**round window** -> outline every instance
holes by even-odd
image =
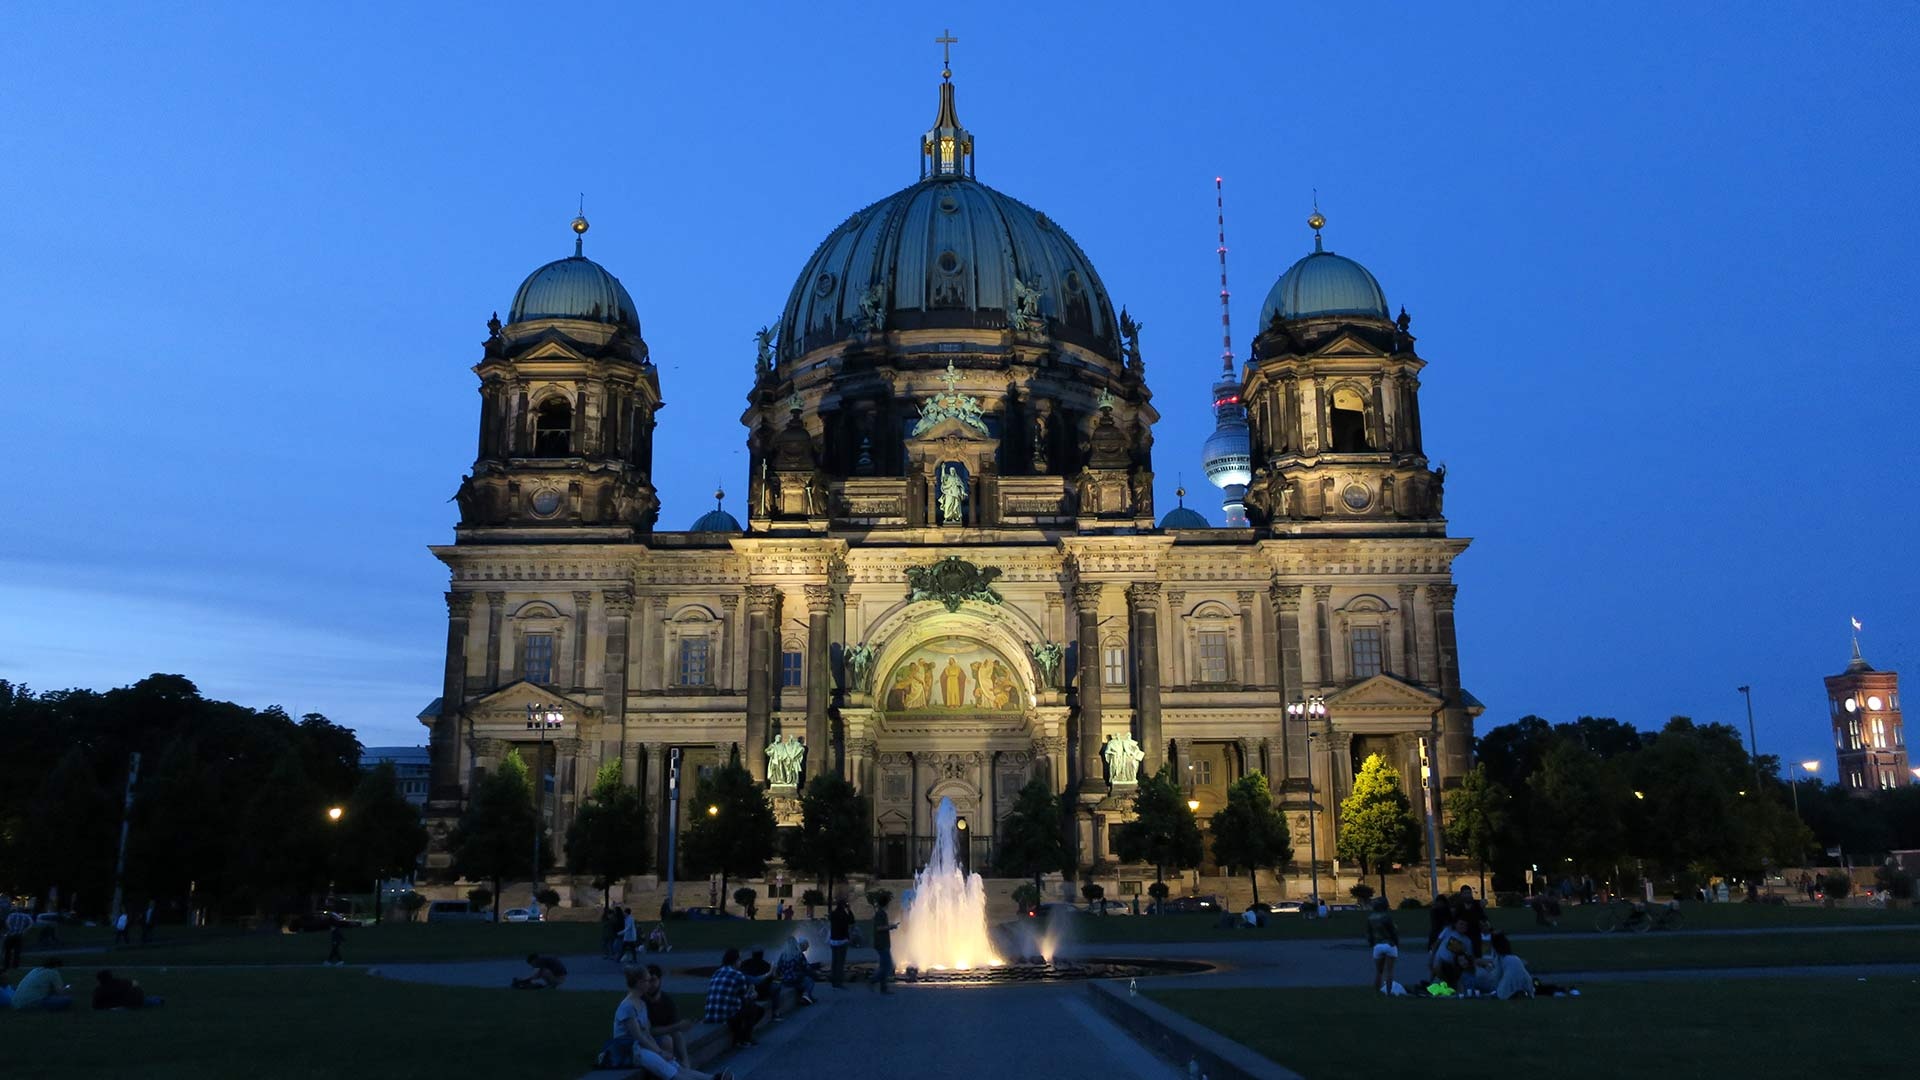
[[[1371,494],[1365,486],[1357,484],[1346,486],[1343,492],[1343,500],[1350,509],[1357,511],[1366,509],[1371,501]]]
[[[944,213],[953,214],[959,209],[959,202],[956,197],[951,194],[943,194],[938,201],[938,208]]]
[[[835,276],[830,272],[822,272],[816,279],[814,290],[817,296],[824,298],[829,296],[834,292],[836,284]]]
[[[955,252],[949,250],[941,252],[936,261],[936,265],[941,272],[949,275],[958,273],[962,265],[962,261]]]
[[[1867,706],[1869,710],[1878,711],[1883,708],[1883,703],[1881,698],[1877,696],[1869,696],[1867,700]]]
[[[1850,697],[1844,701],[1845,710],[1850,713],[1858,710],[1858,704],[1854,698]]]
[[[533,494],[531,500],[532,509],[537,514],[543,516],[551,515],[558,510],[561,502],[561,495],[558,490],[550,489],[542,489]]]

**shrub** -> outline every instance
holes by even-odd
[[[551,910],[559,906],[561,901],[560,894],[554,888],[548,887],[539,890],[536,896],[537,902],[551,914]]]
[[[807,888],[801,895],[801,903],[807,910],[809,919],[813,918],[815,908],[827,904],[827,897],[817,888]]]
[[[876,909],[890,904],[894,896],[890,889],[882,888],[872,888],[866,891],[866,898],[869,904]]]
[[[1843,872],[1834,872],[1822,875],[1820,881],[1822,891],[1827,899],[1832,900],[1844,899],[1852,892],[1852,881],[1850,876]]]
[[[1081,893],[1090,905],[1104,898],[1104,888],[1099,884],[1092,882],[1086,882],[1081,888]]]
[[[1367,905],[1374,895],[1375,890],[1370,886],[1364,883],[1358,883],[1350,888],[1349,893],[1363,906]]]
[[[738,904],[749,919],[753,919],[755,915],[756,903],[758,894],[755,890],[747,887],[742,887],[735,890],[732,895],[733,900]]]
[[[1164,901],[1170,893],[1170,887],[1163,881],[1156,881],[1149,886],[1148,891],[1150,896],[1159,901]]]
[[[1041,900],[1041,891],[1030,882],[1025,882],[1018,886],[1012,891],[1011,898],[1020,909],[1030,913],[1036,909]]]
[[[475,910],[487,908],[491,904],[493,897],[493,891],[485,886],[481,886],[468,890],[467,897]]]
[[[1403,898],[1398,907],[1402,910],[1412,910],[1423,909],[1426,905],[1416,897],[1409,896]]]
[[[400,895],[397,899],[398,906],[406,915],[408,920],[412,921],[419,910],[426,906],[427,901],[425,897],[416,892],[409,891]]]

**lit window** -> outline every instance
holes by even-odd
[[[710,641],[704,637],[681,639],[677,675],[677,684],[683,686],[705,686],[710,684]]]
[[[1213,782],[1213,763],[1211,759],[1200,759],[1195,762],[1196,784],[1200,786],[1211,786]]]
[[[1380,673],[1382,665],[1382,643],[1379,629],[1374,627],[1354,628],[1350,633],[1353,675],[1357,678],[1368,678]]]
[[[1202,631],[1198,635],[1200,683],[1219,684],[1228,682],[1227,635],[1224,631]]]
[[[1872,745],[1877,748],[1886,748],[1886,737],[1884,720],[1878,716],[1871,719],[1872,731]]]
[[[528,634],[524,640],[524,676],[527,681],[539,684],[549,684],[552,680],[553,658],[553,637],[549,634]]]
[[[790,688],[801,686],[804,657],[804,653],[797,651],[784,651],[782,655],[781,668],[781,686]]]
[[[1126,682],[1126,654],[1122,647],[1110,645],[1104,649],[1103,655],[1104,663],[1104,683],[1110,686],[1124,686]]]

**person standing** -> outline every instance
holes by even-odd
[[[623,961],[630,956],[635,964],[639,963],[639,938],[637,924],[631,909],[623,909],[623,920],[620,936],[620,952],[617,961]]]
[[[1367,939],[1374,963],[1374,987],[1382,993],[1392,995],[1394,969],[1399,953],[1399,944],[1397,930],[1390,914],[1387,899],[1377,896],[1372,902],[1372,911],[1367,918]]]
[[[23,908],[14,907],[5,918],[3,947],[0,947],[0,973],[20,965],[26,932],[33,926],[33,916]]]
[[[763,1012],[753,1000],[754,990],[751,981],[738,969],[739,949],[730,947],[724,953],[721,965],[710,978],[702,1021],[708,1023],[725,1024],[734,1046],[755,1045],[753,1037],[754,1028]]]
[[[845,989],[844,981],[846,956],[851,940],[855,919],[844,895],[837,898],[829,914],[828,944],[830,948],[831,962],[830,985],[836,989]]]
[[[601,937],[601,949],[603,957],[611,962],[617,960],[622,925],[621,908],[616,906],[608,906],[600,919]]]
[[[113,923],[114,931],[113,944],[131,944],[129,930],[129,914],[123,909],[116,917]]]
[[[870,983],[874,984],[883,994],[890,993],[888,987],[894,976],[890,933],[898,926],[889,921],[885,902],[876,905],[873,918],[873,945],[877,953],[876,965]]]
[[[330,947],[326,962],[327,966],[340,966],[344,964],[342,952],[344,941],[344,928],[336,922],[329,927],[328,938]]]
[[[143,945],[151,943],[154,934],[157,915],[157,907],[156,902],[150,899],[146,906],[141,925]]]

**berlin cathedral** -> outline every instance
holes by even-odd
[[[1183,507],[1155,518],[1153,407],[1137,323],[1113,302],[1088,256],[1056,219],[981,182],[946,71],[915,183],[849,214],[800,267],[779,324],[762,331],[741,432],[750,451],[744,523],[718,507],[679,532],[661,527],[652,436],[665,392],[632,298],[613,273],[584,256],[582,217],[572,256],[538,267],[517,289],[506,322],[493,318],[479,363],[478,456],[460,485],[454,543],[431,549],[450,571],[444,694],[421,718],[431,728],[430,828],[442,838],[475,781],[513,749],[551,778],[545,813],[557,839],[607,761],[643,792],[664,853],[672,761],[679,760],[682,828],[698,772],[736,758],[765,783],[781,824],[798,824],[798,790],[813,775],[840,773],[871,799],[877,876],[907,878],[928,854],[934,809],[944,797],[970,825],[972,865],[987,866],[997,829],[1022,785],[1041,776],[1073,807],[1080,873],[1113,874],[1112,829],[1130,816],[1135,781],[1169,763],[1206,818],[1243,774],[1264,772],[1303,854],[1311,821],[1320,853],[1332,852],[1335,807],[1370,753],[1397,765],[1418,808],[1424,759],[1443,788],[1469,768],[1475,700],[1460,687],[1451,565],[1469,541],[1447,536],[1441,484],[1423,448],[1416,341],[1364,266],[1323,249],[1317,211],[1311,250],[1281,274],[1266,298],[1244,367],[1230,359],[1214,388],[1218,430],[1199,452],[1226,497],[1224,528]],[[555,731],[529,731],[529,715],[559,712]]]

